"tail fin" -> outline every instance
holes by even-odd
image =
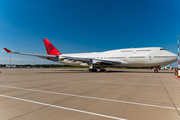
[[[4,48],[4,50],[8,53],[13,52],[9,50],[10,49]]]
[[[43,39],[46,49],[48,55],[61,55],[63,53],[61,53],[50,43],[48,39]]]

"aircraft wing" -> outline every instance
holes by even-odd
[[[13,52],[6,48],[3,49],[8,53],[23,55],[34,56],[39,57],[44,59],[53,60],[51,61],[56,61],[60,60],[61,61],[66,60],[74,62],[78,61],[83,63],[87,63],[88,65],[97,64],[102,64],[100,65],[105,64],[110,64],[108,65],[117,64],[121,64],[121,62],[117,61],[103,60],[101,59],[87,58],[74,57],[61,55],[49,55],[39,54],[27,53],[17,52]]]
[[[39,57],[45,59],[51,60],[55,61],[59,59],[59,56],[53,55],[48,55],[40,54],[26,53],[17,52],[13,52],[6,48],[3,49],[8,53],[17,54],[22,55],[26,55]]]
[[[72,57],[68,56],[59,56],[61,57],[58,59],[62,60],[67,59],[65,60],[74,61],[78,61],[89,64],[89,65],[96,64],[121,64],[121,62],[117,61],[102,60],[101,59],[87,58]]]

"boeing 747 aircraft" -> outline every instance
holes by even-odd
[[[12,53],[22,55],[27,55],[39,57],[45,59],[52,60],[50,61],[62,63],[67,65],[76,66],[88,66],[89,68],[88,70],[92,72],[97,72],[97,69],[100,69],[101,72],[104,72],[106,67],[152,67],[169,64],[177,61],[177,55],[166,50],[160,47],[154,47],[140,48],[120,49],[102,52],[83,53],[71,54],[63,54],[58,51],[49,41],[48,39],[43,39],[47,53],[47,55],[41,54],[24,53],[18,52],[13,52],[9,50],[6,48],[4,48],[7,53]],[[154,72],[158,72],[157,68],[156,70],[155,68]]]

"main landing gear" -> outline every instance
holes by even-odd
[[[88,67],[90,68],[86,71],[93,72],[97,72],[97,69],[100,69],[100,72],[106,72],[106,69],[103,67],[98,68],[93,65],[94,66]]]
[[[95,68],[91,69],[88,69],[89,72],[97,72],[97,69]]]
[[[101,68],[100,71],[101,72],[106,72],[106,69],[105,68]]]

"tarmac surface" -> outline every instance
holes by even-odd
[[[97,72],[95,73],[86,71],[86,69],[63,68],[55,69],[23,69],[25,68],[18,69],[14,68],[12,69],[0,69],[0,93],[0,120],[180,120],[180,79],[175,76],[173,71],[166,71],[160,70],[159,73],[154,73],[153,70],[139,69],[107,69],[107,73]]]

